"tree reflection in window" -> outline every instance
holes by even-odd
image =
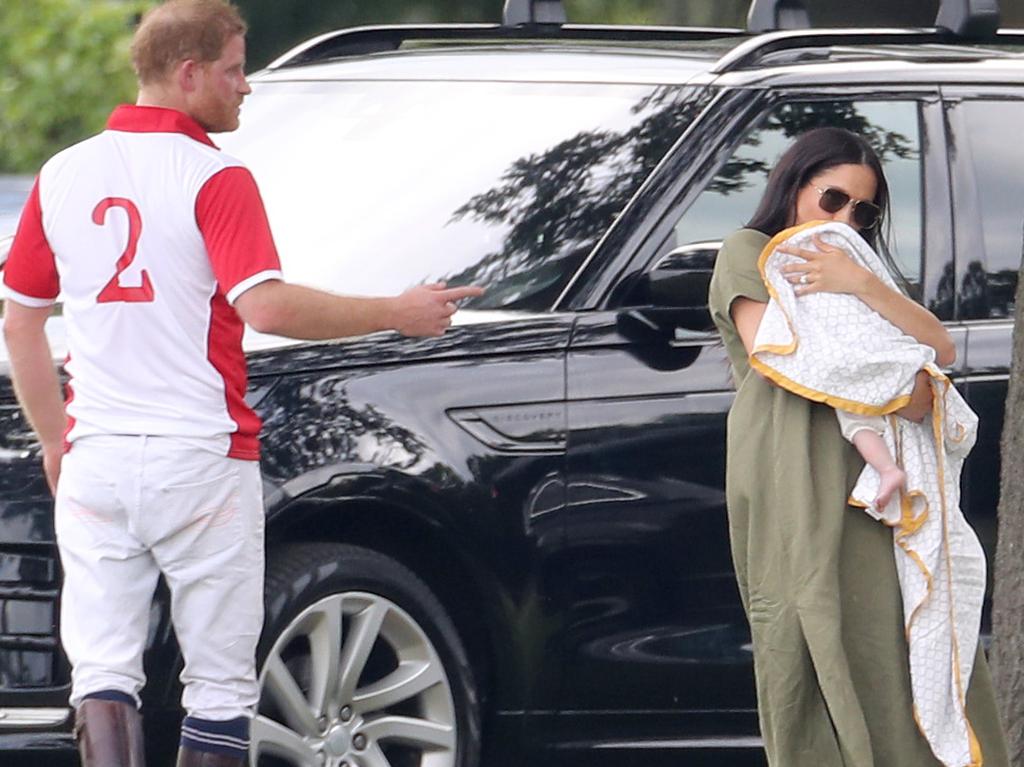
[[[661,255],[691,243],[719,241],[750,219],[764,190],[768,175],[783,152],[800,134],[818,127],[840,127],[865,137],[881,158],[890,185],[892,209],[891,230],[885,234],[891,241],[895,235],[896,244],[903,257],[888,254],[897,272],[914,284],[919,280],[922,236],[921,177],[917,109],[915,102],[829,100],[785,103],[773,110],[758,127],[749,133],[684,214],[660,250]],[[912,294],[916,292],[912,284],[906,286]]]
[[[963,261],[958,265],[959,281],[956,303],[956,317],[963,320],[1010,319],[1014,316],[1018,277],[1022,254],[1021,223],[1024,219],[1024,205],[1020,191],[1019,169],[1024,161],[1024,146],[1017,137],[1024,110],[1023,102],[1007,99],[963,100],[948,107],[947,113],[954,126],[953,136],[957,143],[956,162],[960,167],[954,175],[954,199],[964,213],[958,223],[957,255]]]
[[[749,134],[740,147],[753,147],[756,154],[746,154],[742,148],[722,167],[705,191],[725,195],[754,186],[762,190],[770,171],[781,152],[802,133],[818,127],[836,127],[843,128],[864,137],[878,154],[883,164],[895,158],[915,159],[919,157],[917,142],[900,133],[874,123],[859,112],[855,103],[846,101],[824,101],[786,104],[771,113],[759,129]],[[770,151],[756,151],[765,146]]]
[[[519,158],[502,175],[499,185],[475,196],[453,213],[452,222],[466,217],[492,224],[502,224],[511,227],[500,250],[492,251],[473,266],[445,279],[452,284],[484,284],[488,293],[465,304],[470,307],[542,310],[550,308],[566,283],[630,199],[708,100],[691,88],[676,86],[658,87],[632,107],[631,112],[641,117],[631,128],[622,132],[599,130],[581,132],[543,152]]]

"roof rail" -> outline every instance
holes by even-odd
[[[510,27],[532,24],[546,24],[561,25],[566,23],[567,19],[565,9],[561,0],[505,0],[503,11],[503,26]]]
[[[941,0],[935,23],[936,27],[948,30],[959,37],[975,39],[989,39],[998,32],[1000,20],[999,0]]]
[[[944,28],[921,28],[917,29],[827,29],[800,31],[781,31],[762,34],[742,42],[719,59],[711,70],[712,74],[721,74],[750,67],[771,55],[782,51],[837,46],[864,45],[908,46],[927,44],[962,44],[965,39]],[[1024,45],[1024,33],[1020,30],[1000,30],[978,41],[982,43]]]
[[[802,0],[753,0],[750,5],[747,18],[747,29],[752,33],[760,34],[766,32],[787,29],[806,29],[811,27],[810,19],[806,8]]]
[[[344,29],[322,34],[296,46],[267,65],[269,70],[338,58],[394,51],[407,42],[424,42],[455,43],[481,41],[495,42],[521,40],[571,40],[655,42],[690,41],[744,36],[749,33],[736,28],[575,25],[538,24],[511,27],[494,24],[453,24],[370,26]]]
[[[999,0],[940,0],[935,26],[959,37],[975,39],[989,38],[996,34],[999,28],[1000,17]],[[752,34],[783,30],[808,29],[812,27],[807,9],[803,0],[752,0],[747,16],[747,28]]]

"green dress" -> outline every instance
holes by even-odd
[[[750,370],[745,349],[730,316],[731,303],[739,296],[766,303],[769,299],[755,262],[769,238],[754,230],[741,230],[724,241],[711,283],[708,303],[731,362],[738,393],[728,416],[726,488],[732,551],[740,591],[751,627],[761,731],[771,767],[936,767],[940,765],[914,722],[902,608],[890,529],[845,503],[864,462],[841,434],[833,408],[793,395]],[[979,647],[968,695],[968,716],[982,748],[984,767],[1010,767],[987,664]]]

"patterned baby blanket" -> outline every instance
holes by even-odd
[[[915,341],[851,294],[814,293],[798,297],[779,269],[789,263],[801,263],[801,258],[776,251],[783,244],[814,250],[813,236],[843,248],[856,262],[872,271],[890,287],[898,289],[880,258],[853,229],[837,221],[793,227],[775,236],[763,250],[758,266],[771,297],[758,330],[750,363],[758,372],[791,392],[856,414],[884,416],[884,438],[892,455],[907,474],[907,489],[882,509],[872,508],[880,476],[867,464],[849,500],[893,529],[894,551],[903,601],[915,719],[937,758],[948,767],[980,767],[983,757],[965,712],[965,699],[978,641],[986,574],[984,552],[959,507],[961,467],[976,438],[977,417],[934,362],[934,350]],[[909,401],[917,371],[927,370],[933,391],[933,415],[920,424],[893,415]]]

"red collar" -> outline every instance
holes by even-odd
[[[108,130],[142,133],[152,132],[161,133],[180,133],[209,146],[217,148],[206,132],[192,117],[178,110],[163,107],[128,105],[120,105],[111,113],[106,126]]]

